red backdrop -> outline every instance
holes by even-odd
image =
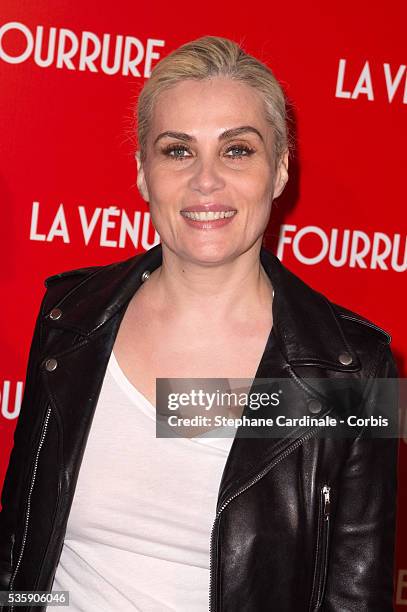
[[[361,313],[389,331],[401,376],[405,376],[405,340],[404,307],[401,296],[407,263],[404,205],[406,154],[407,73],[405,47],[406,4],[400,0],[382,3],[343,1],[335,6],[322,1],[252,4],[207,1],[203,4],[173,4],[158,0],[153,3],[117,3],[89,0],[83,3],[38,1],[34,3],[3,0],[0,15],[0,195],[3,213],[0,248],[4,264],[1,336],[3,349],[0,362],[1,445],[0,486],[4,477],[21,397],[33,325],[44,289],[43,278],[63,270],[124,259],[153,245],[156,238],[145,204],[137,192],[132,117],[136,96],[157,61],[184,42],[208,34],[231,37],[272,68],[294,106],[297,155],[291,164],[290,181],[283,196],[276,201],[266,243],[292,271],[333,300]],[[407,478],[407,433],[400,450],[400,479],[396,606],[407,606],[407,568],[406,531],[402,518],[407,506],[404,484]]]

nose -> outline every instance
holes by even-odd
[[[189,181],[189,187],[194,191],[198,191],[204,194],[208,195],[213,192],[224,188],[225,182],[223,177],[217,164],[217,159],[201,157],[193,167],[192,174]]]

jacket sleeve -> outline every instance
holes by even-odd
[[[398,459],[399,437],[373,437],[372,428],[363,427],[351,444],[349,454],[342,470],[337,495],[336,513],[333,519],[325,595],[321,609],[327,612],[393,612],[394,580],[394,563],[398,477]],[[366,401],[368,413],[389,414],[398,425],[398,380],[386,381],[381,385],[380,379],[390,378],[398,379],[398,371],[389,345],[384,345],[375,376]]]
[[[33,425],[35,418],[35,395],[39,373],[41,322],[42,309],[45,297],[44,295],[36,322],[30,348],[27,367],[24,391],[19,415],[14,433],[14,444],[11,452],[2,490],[1,500],[2,508],[0,514],[0,590],[9,590],[13,560],[13,550],[18,523],[21,519],[22,505],[22,497],[24,484],[30,465],[30,450]]]

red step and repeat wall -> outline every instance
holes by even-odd
[[[1,239],[2,274],[0,392],[0,487],[4,478],[23,389],[28,350],[35,319],[44,290],[43,278],[62,270],[117,261],[152,247],[158,240],[146,206],[136,189],[135,143],[133,112],[138,92],[158,60],[186,41],[208,34],[233,38],[273,69],[293,105],[293,121],[297,146],[286,191],[275,203],[266,243],[292,271],[336,302],[359,312],[390,332],[401,376],[405,376],[405,274],[407,265],[405,211],[407,80],[405,33],[407,6],[403,0],[383,3],[310,1],[272,2],[253,4],[208,0],[204,3],[122,2],[86,0],[82,2],[2,0],[0,11],[0,200],[2,208]],[[407,605],[407,534],[403,518],[407,509],[407,431],[401,441],[396,603],[399,610]]]

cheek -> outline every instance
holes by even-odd
[[[154,168],[150,170],[147,180],[149,187],[149,192],[151,196],[152,203],[159,207],[161,207],[167,203],[171,203],[173,200],[173,196],[180,190],[180,180],[174,173],[169,171],[164,168]]]
[[[250,210],[256,205],[263,205],[271,199],[273,190],[273,178],[269,171],[258,172],[248,173],[237,178],[239,179],[234,182],[234,189],[237,197],[244,199]]]

